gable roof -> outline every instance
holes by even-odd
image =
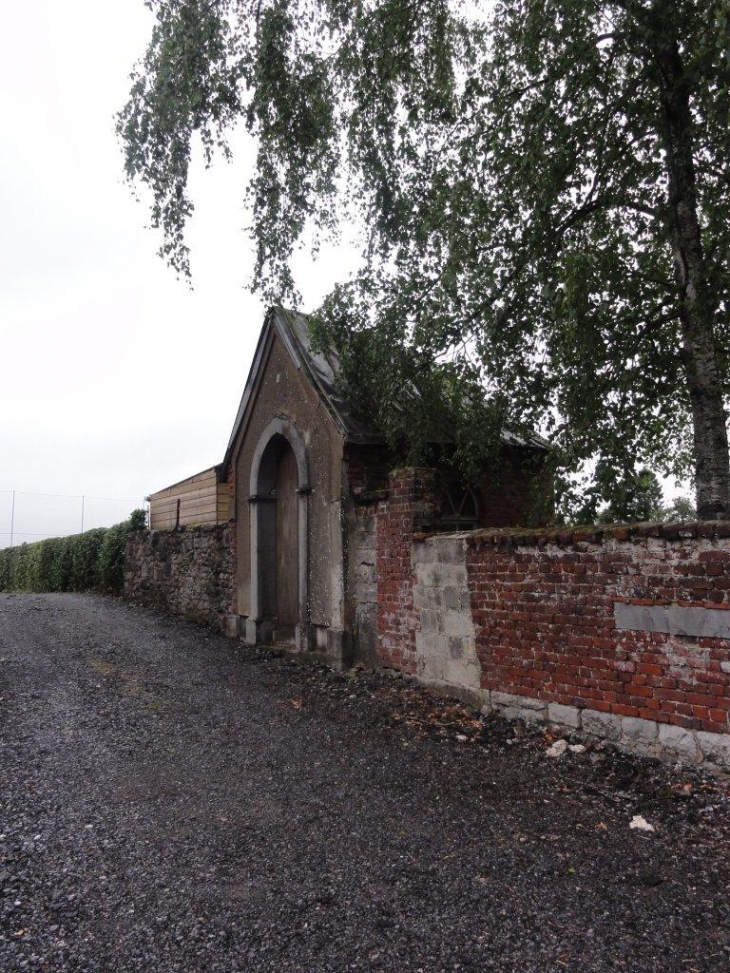
[[[238,410],[223,462],[219,468],[221,475],[225,475],[231,462],[234,445],[240,432],[259,372],[262,367],[270,335],[274,331],[283,343],[297,368],[302,370],[317,393],[342,436],[349,443],[376,444],[385,442],[382,435],[356,418],[338,389],[338,377],[340,373],[340,361],[336,350],[331,347],[317,351],[313,350],[309,316],[276,305],[267,312]],[[550,445],[538,435],[524,437],[505,429],[501,435],[502,442],[508,445],[529,447],[544,450]]]
[[[349,442],[365,444],[382,442],[382,437],[355,418],[337,388],[337,378],[340,368],[339,358],[335,350],[330,348],[323,352],[313,350],[308,316],[275,305],[267,312],[238,410],[221,469],[227,470],[232,458],[232,452],[242,426],[259,372],[263,364],[265,352],[271,333],[275,332],[286,348],[297,369],[303,372],[321,400],[342,436]]]

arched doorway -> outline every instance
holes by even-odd
[[[279,641],[295,643],[300,650],[308,647],[308,471],[305,447],[301,436],[289,420],[277,419],[272,422],[262,434],[254,454],[251,470],[250,521],[251,565],[251,613],[247,625],[247,640],[259,642]]]
[[[277,435],[271,439],[262,456],[259,479],[258,502],[264,505],[263,515],[265,527],[259,546],[259,569],[262,615],[272,626],[272,638],[276,641],[294,641],[298,615],[299,596],[298,561],[298,472],[294,453],[288,441],[283,436]]]

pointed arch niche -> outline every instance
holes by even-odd
[[[280,641],[294,642],[298,650],[309,649],[309,505],[310,483],[307,450],[302,436],[291,420],[278,416],[268,424],[259,438],[252,458],[249,487],[250,537],[250,612],[246,624],[246,641],[253,643]]]

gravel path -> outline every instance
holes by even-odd
[[[0,969],[84,973],[240,973],[313,971],[498,971],[504,973],[723,971],[730,969],[730,812],[726,788],[698,776],[600,750],[549,759],[545,737],[485,719],[384,674],[336,674],[241,646],[205,629],[98,597],[0,594]],[[633,814],[643,814],[657,829],[652,834],[628,829]]]

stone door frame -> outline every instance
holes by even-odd
[[[272,439],[278,436],[286,440],[294,453],[298,474],[298,581],[299,593],[298,620],[295,631],[295,647],[302,652],[310,647],[309,603],[309,496],[311,492],[307,449],[301,434],[292,421],[285,417],[277,417],[266,426],[259,438],[252,457],[249,482],[250,556],[250,609],[246,624],[246,641],[253,644],[271,641],[273,632],[271,621],[262,617],[261,577],[262,571],[260,538],[262,534],[262,506],[271,499],[262,495],[260,487],[262,459]]]

